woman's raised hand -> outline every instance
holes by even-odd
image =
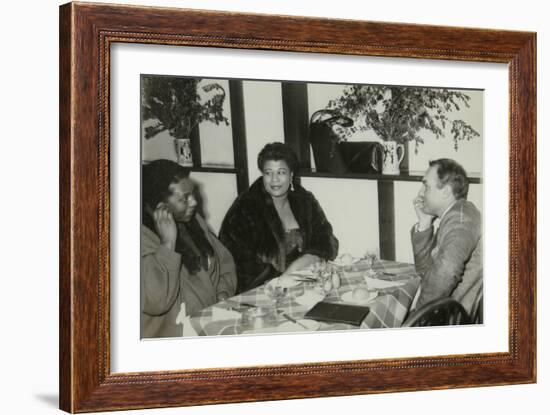
[[[177,226],[172,213],[166,203],[160,202],[157,206],[153,214],[156,230],[161,240],[162,245],[171,250],[175,250],[175,247],[177,235]]]

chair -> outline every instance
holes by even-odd
[[[468,314],[460,303],[449,297],[438,299],[423,306],[409,315],[406,320],[402,325],[402,327],[414,327],[435,326],[458,325],[470,324],[470,318]]]
[[[483,322],[483,287],[481,286],[476,296],[470,318],[472,324],[482,324]]]

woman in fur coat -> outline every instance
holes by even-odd
[[[258,155],[258,167],[263,175],[236,199],[224,218],[220,232],[220,239],[232,254],[237,268],[238,292],[246,291],[284,273],[288,274],[295,270],[304,268],[322,259],[332,261],[338,254],[338,241],[333,234],[332,227],[313,194],[294,182],[295,172],[298,166],[297,158],[291,147],[279,142],[275,142],[266,145]]]

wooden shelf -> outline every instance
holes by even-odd
[[[314,177],[323,178],[346,179],[377,180],[375,181],[389,181],[393,182],[398,181],[408,181],[421,182],[425,172],[415,172],[403,173],[399,175],[389,175],[365,173],[344,173],[340,174],[336,173],[319,172],[308,170],[299,171],[299,177]],[[483,182],[481,177],[478,175],[473,175],[469,178],[469,182],[475,184],[479,184]]]
[[[237,174],[237,170],[235,167],[223,166],[202,166],[200,167],[191,167],[190,170],[192,172],[196,172],[217,173],[228,173]]]

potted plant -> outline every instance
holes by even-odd
[[[174,139],[178,163],[185,166],[193,166],[190,148],[190,134],[203,121],[214,122],[217,126],[221,123],[229,124],[228,120],[223,114],[223,105],[226,95],[224,88],[219,83],[210,83],[199,86],[202,78],[194,78],[159,76],[147,76],[142,77],[142,108],[143,120],[153,120],[153,125],[145,127],[145,138],[149,139],[159,133],[167,130]]]
[[[423,130],[431,131],[437,139],[443,137],[445,128],[450,123],[455,150],[458,149],[458,141],[469,140],[480,135],[472,126],[460,119],[450,120],[446,114],[454,110],[460,110],[462,106],[469,107],[470,97],[459,91],[446,89],[375,85],[350,85],[345,88],[342,96],[329,102],[328,108],[339,110],[344,115],[358,121],[346,131],[348,135],[360,130],[373,130],[382,141],[384,148],[384,174],[399,174],[399,165],[404,155],[404,144],[411,141],[415,141],[415,154],[424,141],[419,133]]]

